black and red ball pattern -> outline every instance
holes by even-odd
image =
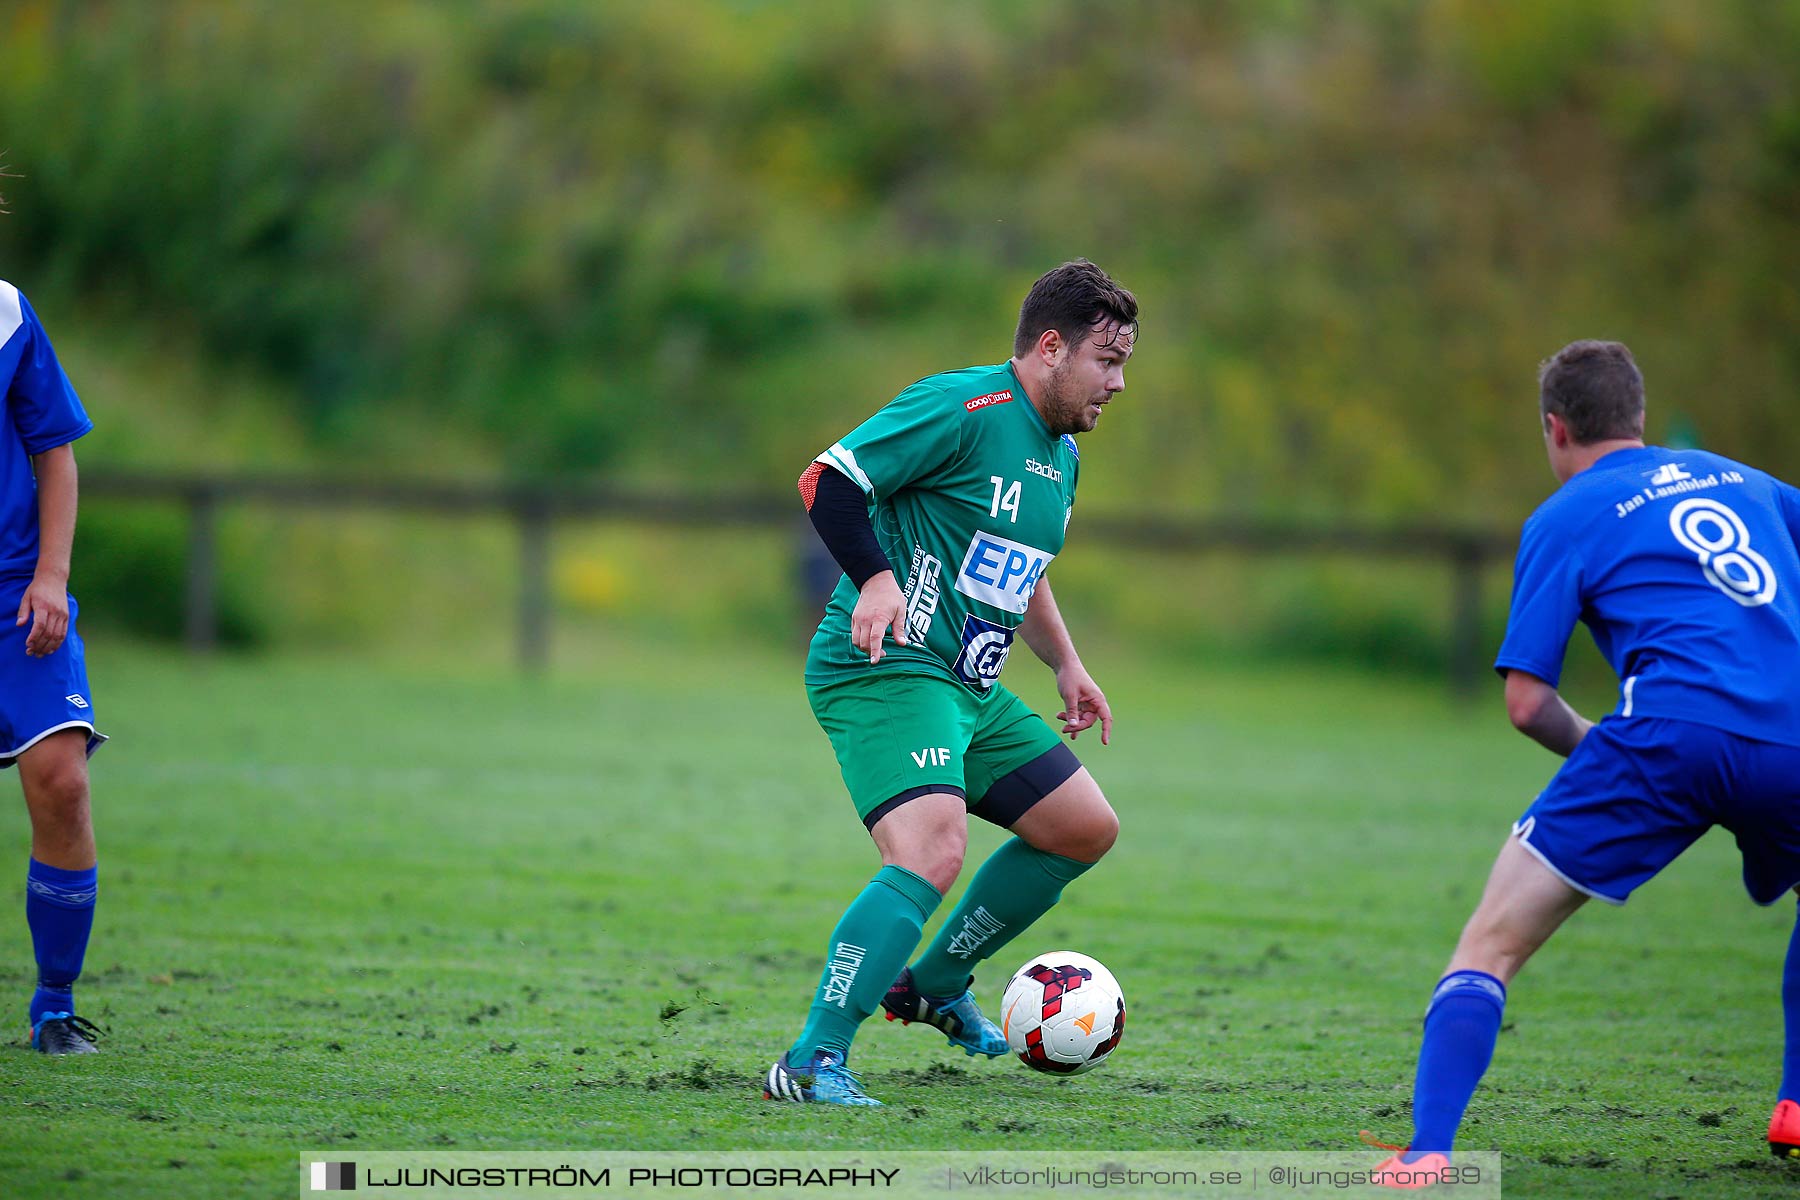
[[[1093,976],[1089,969],[1071,966],[1054,967],[1044,964],[1036,964],[1024,973],[1043,986],[1042,1018],[1046,1020],[1060,1013],[1063,995],[1078,988]],[[1072,1073],[1083,1064],[1057,1061],[1050,1058],[1044,1048],[1041,1028],[1034,1028],[1026,1034],[1026,1049],[1020,1053],[1021,1060],[1041,1070],[1059,1073]],[[1102,1058],[1116,1048],[1122,1038],[1124,1023],[1124,1003],[1120,998],[1111,1036],[1089,1058]]]
[[[1040,1070],[1058,1073],[1072,1073],[1080,1068],[1081,1063],[1057,1061],[1049,1057],[1042,1044],[1043,1037],[1041,1028],[1034,1028],[1026,1034],[1026,1049],[1019,1054],[1020,1059]]]
[[[1093,1059],[1102,1058],[1111,1053],[1120,1044],[1125,1026],[1125,1006],[1122,996],[1117,1003],[1117,1011],[1114,1021],[1111,1036],[1089,1057]]]
[[[1092,978],[1092,973],[1085,968],[1070,966],[1053,967],[1038,963],[1025,973],[1043,986],[1042,1019],[1048,1019],[1061,1011],[1061,998],[1067,992],[1080,987],[1083,982]]]

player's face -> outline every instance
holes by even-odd
[[[1133,350],[1136,331],[1109,322],[1092,331],[1078,344],[1065,348],[1050,372],[1050,393],[1047,416],[1053,432],[1060,434],[1084,433],[1095,429],[1103,408],[1118,393],[1124,390],[1124,366]]]

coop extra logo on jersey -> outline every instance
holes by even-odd
[[[1021,615],[1025,612],[1037,583],[1054,557],[1051,553],[990,533],[977,533],[972,540],[959,570],[955,585],[957,591],[1007,612]]]
[[[1012,402],[1015,394],[1009,389],[978,396],[965,402],[965,410],[973,412],[986,407],[1004,404]]]
[[[955,674],[965,683],[985,691],[997,681],[1012,643],[1015,631],[969,614],[965,619],[961,637],[962,649],[954,665]]]

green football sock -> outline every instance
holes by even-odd
[[[974,968],[1031,925],[1058,901],[1064,887],[1094,865],[1038,850],[1016,836],[1000,846],[979,868],[954,911],[950,914],[912,970],[914,986],[927,998],[948,998],[961,994]]]
[[[804,1028],[790,1054],[790,1062],[802,1063],[822,1047],[846,1056],[858,1027],[876,1008],[918,944],[924,924],[941,901],[941,894],[924,878],[904,868],[892,865],[883,867],[844,912],[830,939],[827,961]]]

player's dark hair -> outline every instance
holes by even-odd
[[[1539,367],[1540,412],[1558,414],[1565,422],[1575,443],[1585,444],[1614,439],[1642,438],[1644,427],[1644,389],[1642,376],[1628,347],[1618,342],[1580,339],[1564,347]]]
[[[1117,336],[1136,336],[1138,303],[1133,294],[1110,278],[1102,269],[1086,259],[1077,259],[1061,265],[1038,278],[1022,303],[1014,344],[1014,356],[1025,356],[1045,331],[1054,329],[1072,346],[1078,346],[1091,332],[1110,324],[1117,324]]]

